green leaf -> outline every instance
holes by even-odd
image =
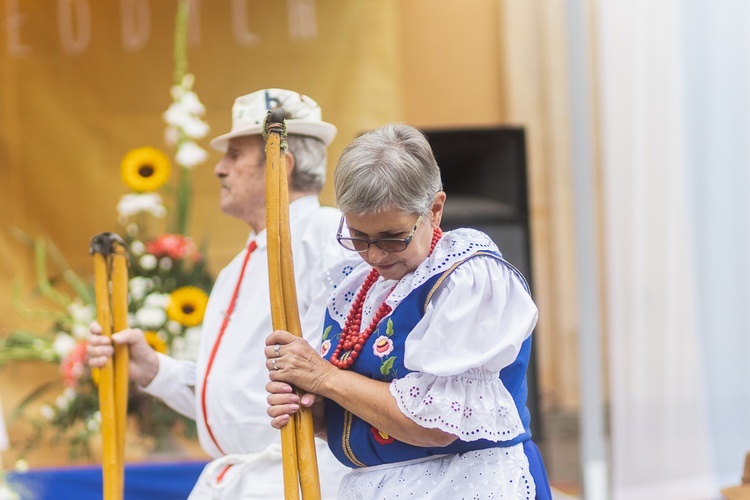
[[[380,371],[382,375],[387,376],[392,369],[394,363],[397,358],[398,357],[390,357],[385,360],[381,366]]]
[[[50,335],[42,334],[32,331],[18,329],[16,330],[12,330],[7,338],[6,342],[9,344],[30,344],[38,340],[48,343],[52,343],[52,338]]]
[[[87,304],[93,304],[95,300],[92,285],[88,285],[73,271],[71,267],[57,247],[51,240],[46,240],[47,252],[57,268],[62,271],[64,280],[70,285],[78,296]]]
[[[386,335],[389,337],[393,336],[394,332],[393,323],[392,319],[389,316],[386,326]]]
[[[20,280],[16,279],[13,285],[13,304],[20,314],[27,318],[36,319],[60,321],[67,316],[64,312],[47,309],[28,307],[21,298],[21,285]]]
[[[332,325],[326,328],[323,333],[323,340],[327,340],[329,334],[332,328]]]
[[[50,282],[46,267],[47,248],[43,239],[39,238],[35,242],[34,248],[35,260],[35,266],[37,278],[37,283],[42,295],[48,298],[63,307],[67,307],[70,302],[69,298],[55,289]]]

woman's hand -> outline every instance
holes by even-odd
[[[272,419],[272,427],[280,428],[287,424],[293,414],[299,411],[300,407],[312,408],[317,429],[321,427],[324,410],[324,398],[317,395],[325,378],[331,375],[336,369],[325,360],[304,340],[288,332],[278,330],[274,332],[267,338],[265,351],[267,367],[271,381],[265,386],[268,394],[267,401],[269,405],[267,412]],[[293,386],[305,392],[301,396],[295,393]]]
[[[285,331],[276,330],[266,340],[265,354],[267,359],[266,366],[269,371],[269,377],[272,381],[283,382],[306,392],[314,394],[322,394],[322,389],[327,378],[334,375],[338,370],[327,361],[303,339]]]
[[[87,339],[87,347],[88,365],[93,368],[103,368],[114,353],[113,343],[119,345],[127,345],[129,350],[129,375],[139,386],[145,387],[152,381],[158,370],[159,361],[155,351],[146,341],[141,329],[126,329],[113,334],[111,338],[101,335],[102,331],[101,327],[96,321],[90,325],[90,335]]]
[[[266,413],[272,418],[271,425],[275,428],[280,429],[290,421],[292,415],[296,413],[300,407],[300,398],[293,390],[291,385],[281,382],[277,382],[271,381],[266,385],[266,389],[269,394],[267,400],[269,406]],[[309,397],[313,395],[305,395]]]
[[[275,331],[267,338],[265,347],[266,363],[271,381],[267,385],[269,407],[266,412],[272,419],[272,427],[280,428],[287,424],[300,407],[312,406],[316,432],[324,428],[324,398],[328,398],[380,430],[401,441],[423,447],[446,446],[456,440],[456,436],[435,428],[422,427],[404,414],[391,394],[388,382],[374,380],[349,370],[340,370],[319,355],[305,340],[285,331]],[[294,393],[293,387],[303,391],[301,397]]]

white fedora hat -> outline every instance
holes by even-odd
[[[288,134],[308,136],[318,138],[328,146],[333,140],[337,132],[337,128],[332,124],[322,121],[322,115],[320,107],[313,99],[297,92],[283,89],[264,89],[237,98],[232,108],[232,127],[230,132],[219,136],[211,140],[210,144],[214,149],[225,152],[230,139],[242,136],[261,134],[264,121],[269,110],[282,106],[286,115],[285,121]]]

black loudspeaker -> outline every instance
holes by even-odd
[[[484,232],[490,236],[500,249],[505,259],[518,268],[528,281],[533,293],[531,260],[525,136],[523,128],[514,127],[437,130],[422,129],[432,148],[441,171],[444,187],[447,197],[441,227],[446,230],[462,227],[472,227]],[[542,440],[536,371],[535,348],[533,347],[527,374],[528,390],[528,405],[531,415],[531,426],[535,441]]]

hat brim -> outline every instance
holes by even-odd
[[[307,120],[291,119],[286,121],[287,134],[290,134],[313,137],[319,139],[328,147],[336,135],[337,129],[334,125],[326,122]],[[215,149],[222,152],[226,152],[230,140],[237,137],[261,134],[263,125],[257,124],[252,126],[232,131],[228,133],[216,137],[210,141],[210,146]]]

